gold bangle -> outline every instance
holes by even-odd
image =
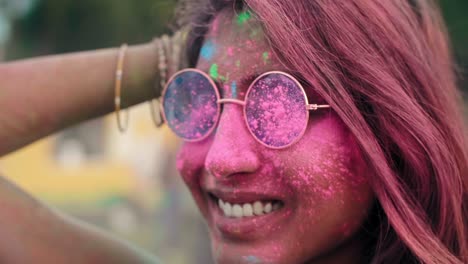
[[[124,132],[128,129],[129,119],[129,115],[127,111],[126,114],[127,112],[126,118],[125,125],[126,126],[122,125],[122,121],[120,116],[121,104],[121,88],[123,73],[123,68],[126,51],[128,47],[128,44],[124,44],[120,47],[117,64],[117,68],[115,74],[115,96],[114,100],[117,123],[119,131],[123,133]]]
[[[162,111],[161,107],[160,98],[155,98],[157,99],[150,100],[148,101],[150,109],[151,116],[154,124],[155,124],[156,127],[160,127],[164,124],[164,120],[162,117]],[[156,116],[158,116],[159,120],[156,120]],[[158,102],[157,103],[157,105],[155,105],[154,101]],[[156,113],[155,108],[159,109],[158,110]]]
[[[167,62],[165,52],[162,46],[162,40],[155,38],[154,41],[157,50],[158,60],[158,70],[160,74],[160,82],[155,84],[155,89],[157,93],[157,87],[160,86],[160,94],[163,90],[165,85],[166,80]],[[164,124],[164,120],[162,116],[161,101],[160,103],[161,95],[160,97],[152,100],[149,100],[149,104],[151,116],[154,123],[156,127],[160,127]],[[158,104],[156,106],[154,101]],[[156,107],[158,111],[155,110]],[[158,121],[156,116],[158,116]]]

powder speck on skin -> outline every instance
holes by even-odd
[[[234,80],[231,84],[231,90],[232,96],[233,98],[237,98],[237,84]]]
[[[210,68],[209,73],[212,78],[216,80],[219,78],[218,69],[218,65],[216,64],[212,64]]]
[[[246,23],[251,17],[251,12],[247,10],[248,11],[245,11],[241,13],[237,16],[237,21],[238,25],[242,25]]]
[[[250,36],[250,37],[254,37],[258,35],[259,30],[257,29],[255,29],[251,31]]]
[[[219,25],[220,21],[219,16],[216,16],[216,17],[212,24],[212,33],[213,35],[217,35],[218,33]]]
[[[246,262],[251,264],[262,263],[260,259],[258,257],[251,255],[247,256],[244,256],[243,258]]]
[[[232,47],[228,47],[227,49],[227,53],[229,56],[233,56],[234,54],[234,48]]]
[[[214,63],[215,64],[212,64],[209,70],[209,74],[213,79],[217,81],[219,80],[223,82],[225,82],[229,81],[229,73],[225,76],[219,74],[218,69],[218,64]]]
[[[269,52],[264,52],[262,55],[262,57],[265,65],[266,63],[267,65],[270,55],[269,57]]]
[[[225,84],[224,86],[223,84],[223,89],[229,91],[230,90],[229,85]],[[230,92],[232,93],[232,91]],[[232,94],[230,95],[232,96]]]
[[[211,60],[215,52],[215,47],[214,43],[210,40],[208,40],[203,46],[201,49],[200,53],[203,59],[207,60]]]
[[[235,63],[236,67],[240,67],[240,60],[237,60]]]
[[[226,76],[219,75],[219,79],[223,82],[225,82],[229,81],[229,71]]]

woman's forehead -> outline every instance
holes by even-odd
[[[200,52],[197,68],[209,74],[215,81],[222,82],[228,82],[234,79],[238,79],[243,78],[247,75],[256,75],[271,70],[281,70],[281,65],[272,53],[271,48],[266,39],[261,25],[249,10],[236,13],[229,11],[223,11],[217,15],[212,23],[209,31]]]

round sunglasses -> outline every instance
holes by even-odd
[[[221,103],[233,103],[243,106],[244,120],[249,131],[258,142],[269,148],[278,149],[286,148],[299,140],[305,132],[309,118],[309,111],[321,108],[329,108],[329,105],[309,104],[305,91],[299,81],[289,74],[279,71],[272,71],[266,72],[257,77],[250,85],[246,93],[244,101],[230,98],[221,98],[218,88],[213,80],[205,73],[197,69],[188,68],[176,73],[169,79],[162,93],[162,111],[164,120],[175,134],[185,140],[190,142],[201,141],[210,135],[216,127],[221,114]]]

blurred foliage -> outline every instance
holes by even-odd
[[[452,42],[452,44],[460,72],[459,73],[461,87],[465,94],[465,103],[468,99],[467,97],[468,91],[468,14],[468,0],[439,0],[440,3]],[[465,112],[468,113],[468,107]]]
[[[149,41],[155,36],[167,31],[170,20],[174,13],[175,0],[121,0],[117,1],[113,0],[39,0],[27,15],[14,22],[11,39],[7,48],[7,60],[53,53],[59,53],[115,46],[123,42],[138,43]]]
[[[14,22],[11,39],[7,48],[7,60],[53,53],[58,53],[92,49],[119,45],[124,42],[137,43],[148,41],[153,37],[167,31],[170,20],[174,13],[174,8],[177,0],[121,0],[117,1],[111,0],[35,0],[35,5],[28,14]],[[468,0],[439,0],[448,28],[452,41],[458,64],[460,65],[462,77],[467,76],[468,60]],[[465,91],[468,90],[467,78],[463,78]]]
[[[440,4],[442,8],[444,17],[446,21],[450,35],[451,36],[456,55],[466,61],[468,60],[468,14],[468,1],[464,0],[441,0]]]

